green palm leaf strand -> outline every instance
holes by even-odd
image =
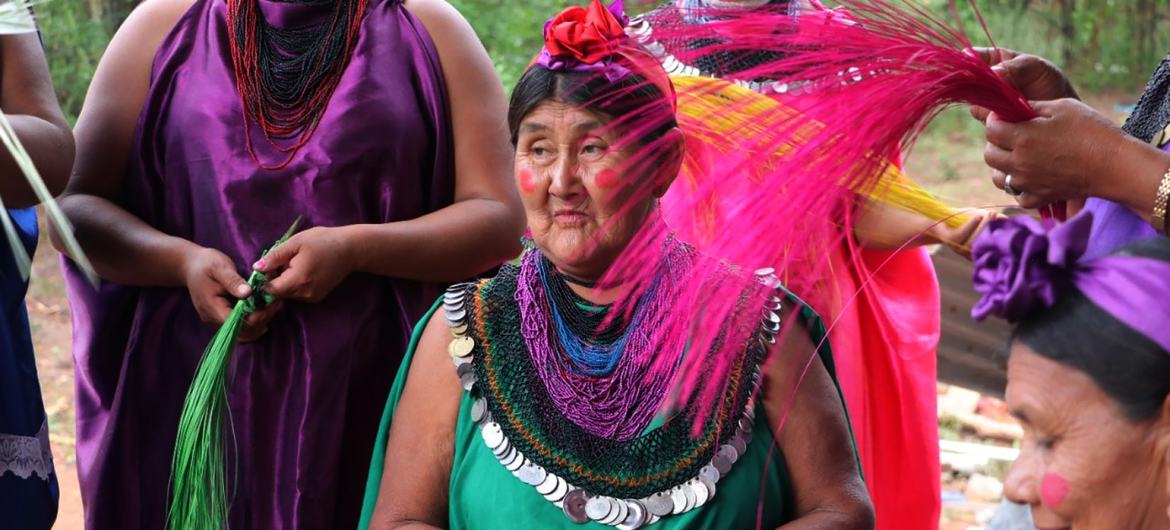
[[[254,270],[247,281],[253,290],[253,296],[238,301],[227,319],[214,336],[204,353],[185,399],[178,427],[171,471],[171,504],[168,514],[168,529],[173,530],[223,530],[227,528],[230,499],[225,461],[229,450],[235,455],[235,439],[227,396],[227,372],[243,321],[248,314],[273,301],[271,296],[260,290],[268,279],[264,274]],[[271,248],[262,253],[261,258],[274,248],[285,242],[296,230],[300,222],[300,217]]]

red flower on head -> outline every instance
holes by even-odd
[[[587,8],[576,6],[567,8],[547,23],[544,31],[545,48],[552,57],[560,59],[571,59],[584,64],[594,64],[609,57],[626,37],[624,30],[624,22],[602,4],[600,0],[593,0]],[[620,3],[615,3],[619,14],[621,12]]]

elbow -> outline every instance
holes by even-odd
[[[54,160],[48,164],[42,176],[51,196],[57,197],[64,193],[71,176],[76,153],[76,146],[74,137],[70,128],[65,125],[58,125],[56,133],[56,146]]]
[[[485,253],[489,263],[483,268],[486,270],[517,257],[522,249],[520,240],[526,227],[526,218],[522,206],[518,199],[507,201],[500,201],[497,206],[493,221],[490,225],[494,227],[489,238],[491,250]]]
[[[76,226],[76,217],[73,213],[76,207],[79,197],[70,195],[64,195],[57,199],[58,205],[67,219]],[[47,227],[50,241],[55,250],[63,254],[68,256],[67,248],[63,243],[63,241],[56,225],[50,222]]]

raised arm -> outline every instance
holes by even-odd
[[[859,471],[859,467],[842,400],[811,342],[809,333],[799,324],[793,324],[772,352],[766,368],[762,396],[768,419],[774,429],[779,421],[787,416],[776,437],[787,464],[795,494],[797,519],[781,527],[787,530],[865,530],[874,528],[873,509]]]
[[[518,255],[525,216],[512,179],[512,153],[506,121],[506,101],[502,85],[484,48],[465,19],[443,0],[407,0],[405,6],[422,22],[433,39],[442,65],[450,103],[454,137],[456,180],[454,204],[418,218],[394,223],[357,225],[335,229],[314,229],[299,235],[266,257],[260,270],[268,272],[289,266],[269,287],[271,292],[282,298],[318,300],[350,272],[362,272],[421,281],[448,282],[469,278]],[[348,257],[343,263],[329,264],[320,247],[329,247]],[[306,254],[305,259],[297,260],[299,254]]]
[[[454,436],[462,389],[447,351],[452,336],[441,311],[437,311],[429,322],[412,359],[404,391],[396,409],[386,449],[382,479],[375,511],[368,530],[447,528],[448,487],[454,452]]]
[[[0,108],[5,114],[52,194],[56,195],[63,190],[69,177],[74,155],[74,143],[73,136],[58,104],[42,47],[36,34],[31,34],[0,36]],[[20,208],[32,206],[39,202],[16,163],[7,150],[0,149],[0,197],[8,207]]]

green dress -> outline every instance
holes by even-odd
[[[530,528],[562,528],[603,529],[612,527],[592,520],[581,525],[570,521],[562,508],[548,500],[533,486],[523,482],[505,466],[485,441],[480,424],[473,420],[476,397],[465,391],[460,404],[454,440],[455,444],[449,488],[449,529],[491,529],[516,527],[521,524]],[[773,449],[774,439],[761,403],[748,406],[755,411],[750,442],[729,471],[721,476],[713,489],[718,490],[705,504],[676,515],[667,515],[644,527],[663,530],[682,529],[695,530],[708,529],[755,528],[758,520],[765,529],[780,526],[793,519],[795,506],[791,484],[782,451]],[[415,327],[406,356],[397,374],[385,408],[373,454],[359,529],[368,529],[379,491],[385,459],[386,445],[395,410],[402,394],[417,343],[432,315],[444,305],[441,297]],[[834,381],[832,360],[822,322],[811,308],[781,288],[782,294],[799,306],[802,319],[813,335],[814,344],[820,344],[819,356]],[[495,279],[482,282],[471,290],[489,291],[503,280],[515,284],[514,276],[506,266]],[[642,437],[650,437],[670,424],[666,418],[658,417],[646,430]],[[496,297],[497,303],[506,304],[510,291]],[[475,371],[483,382],[486,373],[480,369]],[[515,322],[505,322],[504,326],[513,327]],[[694,437],[683,437],[689,443]]]

